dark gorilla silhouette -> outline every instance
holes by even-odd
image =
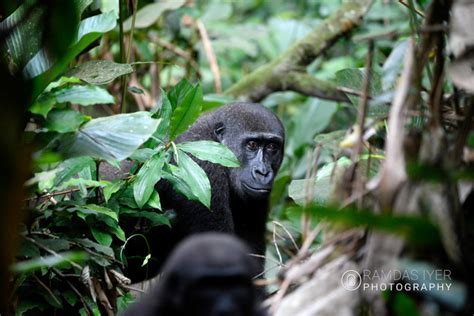
[[[264,314],[256,297],[255,287],[252,282],[252,277],[258,272],[255,262],[249,255],[249,249],[238,239],[227,234],[213,233],[205,233],[186,238],[173,252],[167,261],[163,269],[161,278],[153,289],[137,302],[132,305],[121,316],[247,316],[260,316]]]
[[[126,248],[128,264],[125,274],[135,282],[151,277],[158,273],[161,264],[179,241],[192,234],[211,231],[235,234],[247,243],[253,254],[265,255],[265,227],[268,215],[269,197],[275,176],[282,162],[284,142],[284,129],[282,123],[272,111],[259,104],[245,103],[234,103],[220,108],[202,116],[183,134],[175,142],[206,140],[219,142],[229,147],[237,157],[242,165],[238,168],[231,168],[195,159],[207,174],[211,184],[212,193],[210,210],[198,202],[192,201],[174,191],[169,182],[163,179],[155,186],[160,196],[163,209],[174,209],[178,219],[171,229],[162,226],[153,228],[147,232],[143,232],[147,238],[150,246],[152,258],[147,266],[142,267],[143,257],[149,253],[140,237],[130,241]],[[263,272],[263,260],[258,260],[261,262],[259,271]]]

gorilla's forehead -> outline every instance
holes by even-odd
[[[216,116],[220,118],[225,123],[226,127],[238,131],[269,133],[272,133],[280,135],[284,135],[283,125],[276,115],[270,110],[264,107],[263,105],[254,103],[234,103],[225,106],[216,111]]]

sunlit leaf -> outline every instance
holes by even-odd
[[[185,182],[191,190],[196,198],[200,202],[208,208],[210,208],[211,188],[209,180],[206,174],[202,168],[192,159],[186,154],[182,151],[178,151],[179,155],[178,168],[173,174],[175,176],[179,178]]]
[[[182,6],[185,2],[185,0],[169,0],[165,1],[162,1],[149,4],[146,5],[137,11],[135,19],[135,28],[139,29],[142,28],[146,28],[150,26],[157,21],[164,11],[169,10],[174,10]],[[124,31],[126,32],[130,31],[132,22],[132,17],[129,17],[123,24]]]
[[[85,122],[87,118],[86,116],[75,110],[69,109],[54,109],[48,113],[45,127],[50,131],[62,133],[72,132],[77,130],[83,122]]]
[[[154,137],[164,141],[166,137],[169,132],[169,128],[171,120],[172,111],[172,105],[165,91],[161,89],[161,105],[158,111],[153,117],[159,117],[161,120],[159,125],[155,133],[154,132]]]
[[[159,120],[153,119],[149,112],[137,112],[129,114],[122,114],[106,117],[94,119],[83,125],[75,135],[68,139],[63,140],[61,146],[61,150],[67,154],[73,156],[86,155],[105,160],[123,160],[129,156],[152,135],[158,126]]]
[[[200,85],[197,85],[187,92],[180,103],[178,103],[172,114],[171,119],[170,130],[169,134],[170,140],[174,140],[177,136],[186,130],[198,117],[201,112],[203,95],[202,93],[202,89]]]
[[[56,176],[54,182],[54,187],[57,187],[64,182],[76,175],[82,170],[91,166],[95,166],[94,160],[89,157],[76,157],[78,158],[73,158],[65,160],[64,162],[59,165],[60,171],[56,173]]]
[[[224,145],[217,142],[204,140],[202,141],[186,142],[180,143],[176,146],[181,150],[189,153],[201,160],[204,160],[219,164],[228,167],[240,167],[240,162],[232,151]]]
[[[71,69],[68,73],[69,76],[73,76],[91,84],[102,85],[107,84],[111,82],[115,79],[121,76],[132,73],[134,68],[129,64],[121,64],[106,60],[98,60],[94,61],[88,61],[81,64]]]
[[[81,213],[88,215],[92,214],[93,215],[104,215],[111,218],[117,222],[118,222],[118,216],[116,212],[108,208],[101,206],[93,204],[89,204],[87,205],[81,206],[77,206],[76,209]]]
[[[139,171],[137,175],[133,184],[134,197],[137,204],[141,209],[149,199],[151,195],[154,191],[154,187],[156,183],[160,180],[161,176],[161,172],[165,161],[164,157],[164,153],[163,151],[156,154],[146,161]]]

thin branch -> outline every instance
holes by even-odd
[[[85,299],[78,289],[67,279],[66,275],[56,268],[53,267],[52,270],[53,272],[64,280],[72,290],[79,298],[84,307],[84,309],[88,315],[93,315],[93,313],[90,307],[87,303]]]
[[[419,16],[424,18],[425,17],[424,13],[415,8],[413,8],[414,12],[419,15]],[[400,1],[398,2],[409,9],[412,9],[409,4],[408,4],[402,0],[398,0]]]
[[[202,21],[199,18],[196,22],[197,27],[202,40],[203,45],[205,53],[210,65],[211,71],[214,77],[215,90],[217,94],[222,92],[221,85],[221,77],[218,64],[217,59],[214,53],[209,37],[208,33]]]
[[[32,275],[35,280],[40,284],[53,299],[58,305],[61,305],[61,302],[47,285],[38,278],[34,272]]]

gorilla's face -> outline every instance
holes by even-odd
[[[241,168],[231,169],[230,174],[232,190],[240,197],[246,199],[249,197],[255,199],[262,199],[267,198],[272,188],[273,181],[281,164],[283,156],[283,137],[277,134],[257,132],[259,133],[248,133],[241,135],[238,140],[234,139],[239,148],[232,148],[241,162]]]
[[[229,181],[231,192],[243,201],[260,200],[267,199],[272,188],[274,179],[282,162],[285,134],[282,123],[272,111],[259,104],[237,103],[230,106],[216,110],[210,118],[215,139],[230,148],[240,161],[240,168],[229,168]]]

